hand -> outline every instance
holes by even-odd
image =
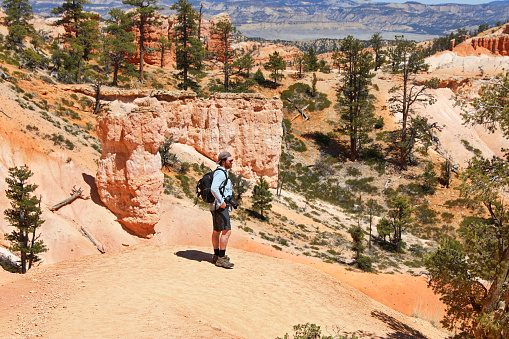
[[[225,207],[226,209],[227,204],[226,206],[226,202],[223,202],[220,206],[220,208],[224,209]]]

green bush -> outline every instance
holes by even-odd
[[[429,205],[425,204],[417,208],[415,212],[418,220],[423,224],[428,225],[433,225],[437,223],[438,219],[436,218],[437,214],[433,209],[429,208]]]
[[[441,216],[443,221],[447,223],[453,222],[452,221],[454,218],[454,214],[447,212],[442,212]]]
[[[362,255],[359,255],[359,257],[356,262],[357,262],[357,266],[364,271],[369,272],[373,272],[373,266],[372,268],[373,259],[370,257]]]
[[[347,185],[355,192],[360,192],[358,191],[365,192],[371,194],[376,193],[378,189],[378,188],[369,184],[369,183],[374,181],[374,177],[366,177],[368,178],[354,179],[349,179],[345,181],[346,185]]]
[[[310,112],[317,110],[323,110],[326,108],[330,107],[331,103],[327,98],[326,94],[318,92],[313,96],[312,90],[310,86],[306,84],[298,82],[292,85],[286,90],[281,93],[281,100],[283,100],[284,107],[292,113],[295,109],[294,105],[300,108],[307,106],[307,110]],[[291,103],[287,100],[289,99],[293,102]]]
[[[151,87],[156,89],[160,89],[160,90],[164,89],[164,85],[156,81],[154,81],[151,83]]]
[[[361,175],[361,171],[359,169],[352,167],[350,167],[346,169],[346,173],[348,176],[352,176],[357,177]]]
[[[261,85],[265,83],[266,81],[266,80],[261,69],[259,69],[254,73],[253,78],[257,83]]]

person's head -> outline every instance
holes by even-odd
[[[233,162],[233,158],[229,152],[225,151],[224,151],[219,154],[217,163],[221,166],[227,169],[230,169],[232,166]]]

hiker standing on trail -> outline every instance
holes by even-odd
[[[231,227],[229,213],[232,209],[232,204],[226,202],[231,199],[232,193],[232,183],[228,176],[228,170],[232,168],[233,158],[229,152],[223,150],[218,157],[218,167],[214,173],[211,187],[211,191],[215,198],[214,202],[210,203],[210,209],[213,219],[212,243],[214,248],[213,263],[217,266],[227,268],[231,268],[235,265],[230,262],[229,258],[225,253],[229,238],[231,234]]]

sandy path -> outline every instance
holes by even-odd
[[[147,244],[133,247],[121,252],[90,256],[40,268],[24,276],[16,276],[13,281],[0,282],[1,296],[14,284],[29,296],[11,300],[2,300],[0,323],[10,325],[0,327],[0,336],[4,338],[61,338],[65,337],[96,338],[142,337],[149,338],[274,338],[290,331],[294,324],[309,322],[319,324],[333,334],[332,329],[337,326],[344,333],[354,333],[362,338],[445,338],[445,334],[432,327],[429,323],[402,315],[360,293],[355,289],[312,267],[235,249],[229,251],[235,259],[236,268],[232,270],[220,269],[211,264],[209,255],[204,248],[162,245],[156,246]]]

